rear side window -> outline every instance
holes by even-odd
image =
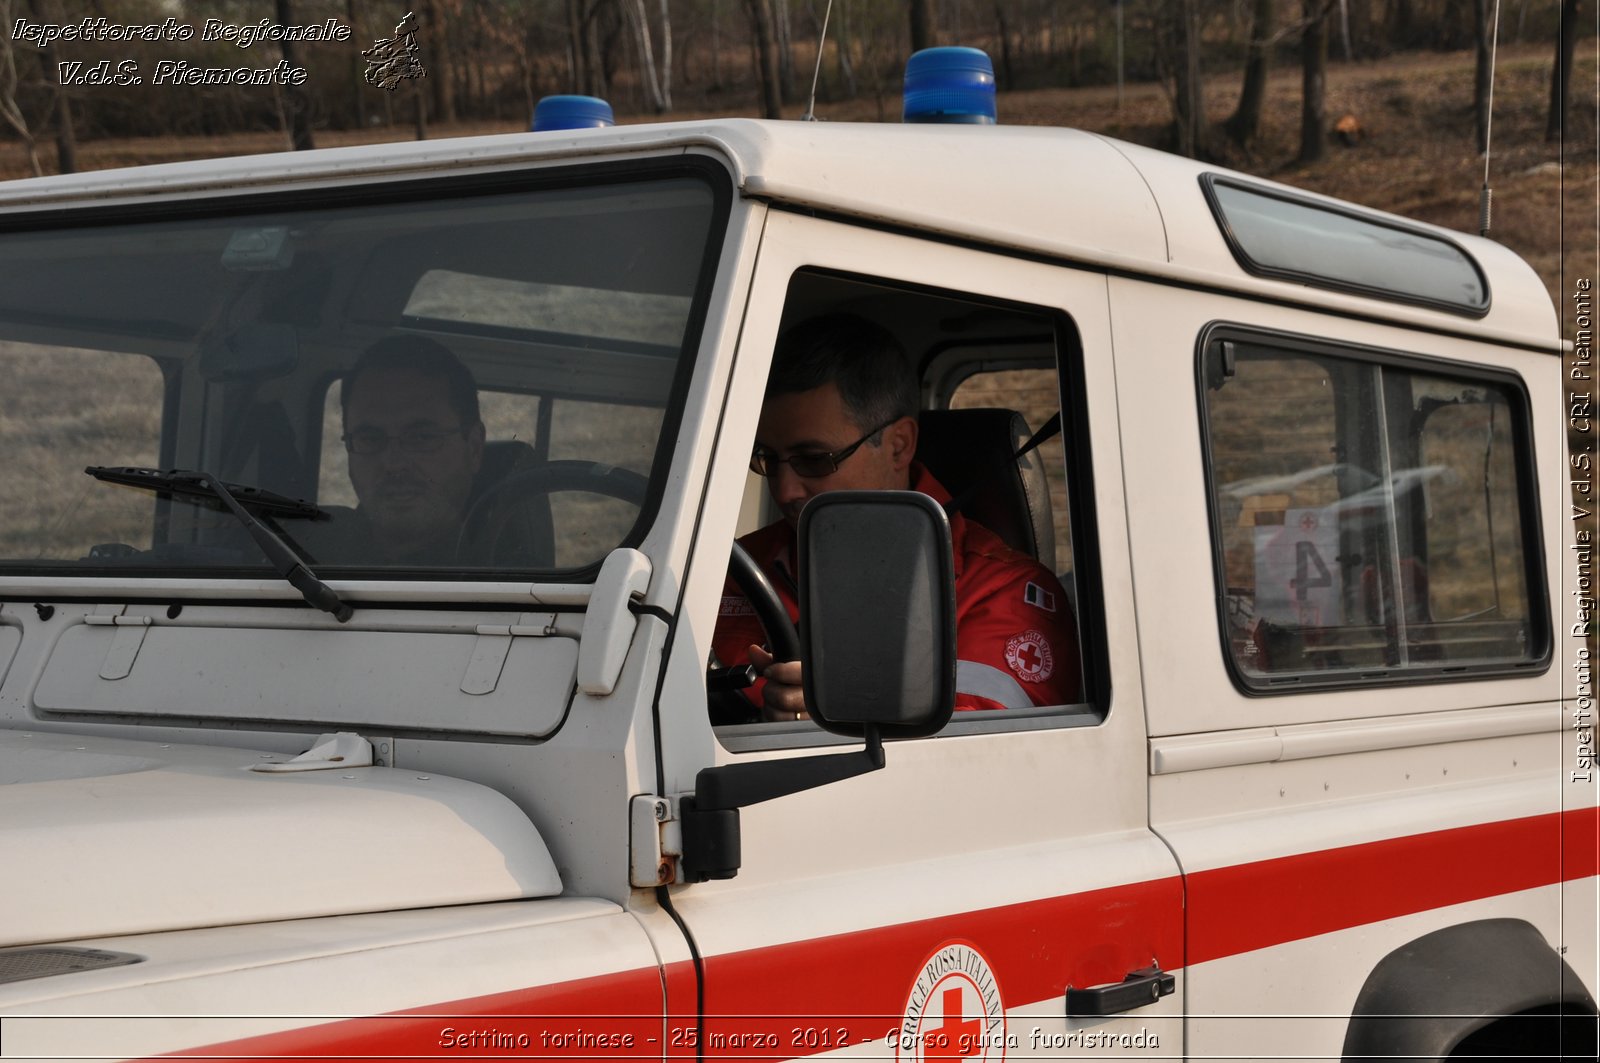
[[[1535,515],[1535,483],[1525,394],[1516,379],[1375,354],[1337,351],[1295,341],[1215,333],[1202,351],[1202,401],[1224,644],[1234,675],[1248,690],[1394,680],[1412,676],[1531,667],[1547,661],[1549,641]]]

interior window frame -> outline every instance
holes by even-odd
[[[943,729],[920,742],[964,735],[1102,726],[1109,717],[1112,704],[1111,674],[1094,499],[1082,341],[1069,311],[1064,307],[1036,304],[821,267],[802,267],[790,276],[790,293],[796,276],[807,274],[912,296],[959,301],[1035,317],[1050,325],[1058,392],[1057,401],[1063,420],[1060,436],[1066,449],[1067,508],[1074,559],[1076,591],[1075,620],[1078,631],[1083,685],[1082,699],[1075,704],[1003,710],[957,712]],[[971,371],[941,369],[941,357],[952,348],[975,346],[968,337],[935,345],[926,352],[911,351],[925,409],[946,409],[950,395],[970,375],[999,368],[1048,368],[1041,360],[1002,356],[972,363]],[[719,742],[732,753],[856,744],[860,740],[828,734],[810,724],[759,723],[718,725],[715,729]],[[790,304],[787,297],[783,316],[787,327]]]

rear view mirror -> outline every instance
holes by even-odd
[[[285,324],[250,322],[225,335],[212,334],[202,342],[200,365],[202,375],[209,381],[216,383],[245,380],[264,380],[287,374],[295,369],[299,361],[298,339],[294,327]]]
[[[941,506],[927,495],[908,491],[842,491],[818,495],[804,508],[799,523],[800,636],[805,667],[802,674],[806,701],[816,722],[833,733],[861,736],[866,725],[876,725],[884,739],[919,737],[939,731],[952,716],[956,671],[954,579],[949,521]]]

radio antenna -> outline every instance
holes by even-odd
[[[1496,67],[1500,2],[1496,0],[1494,8],[1489,77],[1489,88],[1485,126],[1484,176],[1480,196],[1480,236],[1487,237],[1491,228],[1492,190],[1489,184],[1491,153],[1494,87]]]
[[[831,14],[832,0],[828,0],[820,33],[817,48],[817,55],[812,85],[806,111],[803,117],[803,121],[816,121],[814,108],[823,57],[825,49],[826,35]]]

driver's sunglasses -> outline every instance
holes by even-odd
[[[878,426],[845,448],[831,452],[807,452],[797,453],[787,458],[780,458],[769,448],[757,446],[753,449],[749,465],[751,471],[763,477],[769,477],[776,474],[779,465],[788,463],[795,475],[804,478],[820,478],[832,474],[859,448],[883,430],[901,418],[897,417]]]
[[[396,445],[401,453],[414,456],[431,454],[440,450],[449,438],[462,436],[464,430],[459,427],[454,429],[426,428],[409,429],[393,435],[381,429],[363,428],[342,435],[341,439],[348,453],[360,456],[374,456],[385,452],[391,444]]]

